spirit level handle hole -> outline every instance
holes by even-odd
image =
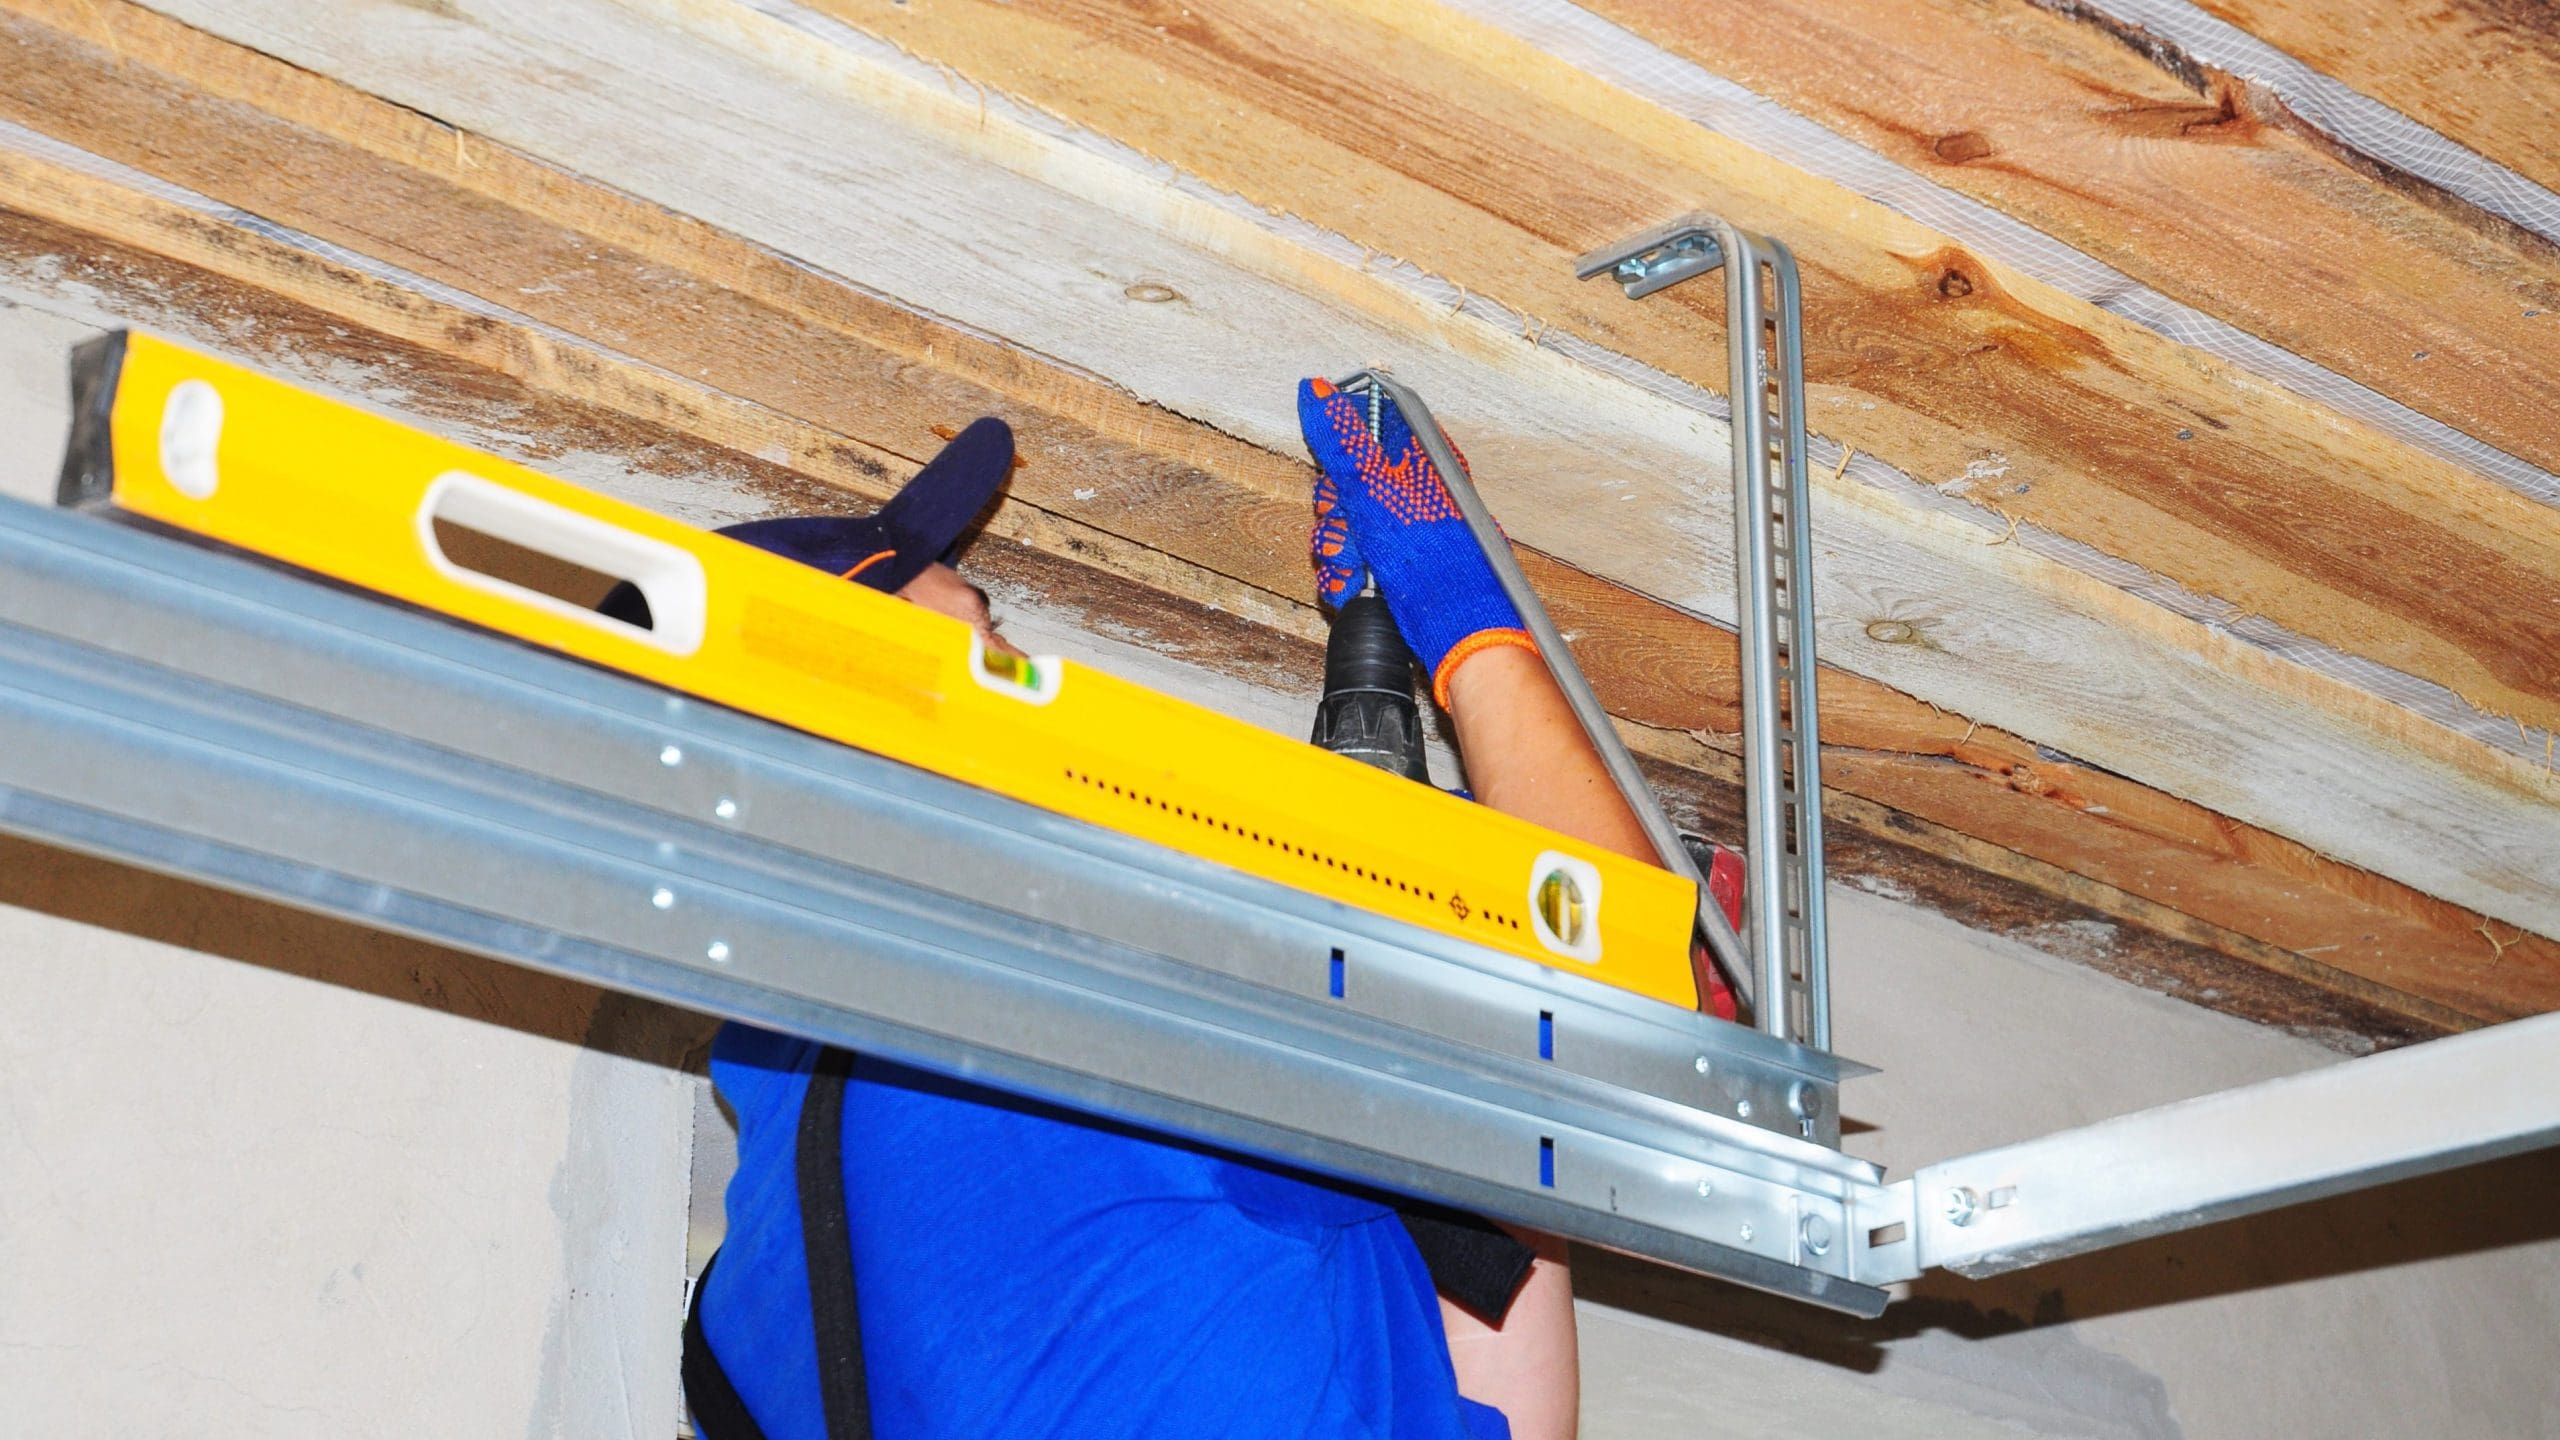
[[[429,486],[417,516],[418,537],[432,566],[447,578],[535,609],[648,643],[679,656],[699,649],[707,626],[707,582],[698,558],[678,546],[628,531],[601,519],[461,471],[442,474]],[[636,618],[626,620],[594,608],[619,581],[638,590],[639,605],[621,607]]]

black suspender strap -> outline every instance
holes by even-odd
[[[795,1163],[814,1331],[821,1404],[828,1440],[869,1440],[871,1432],[843,1184],[842,1137],[845,1091],[854,1057],[832,1046],[821,1051],[806,1092],[796,1136]],[[703,1440],[766,1440],[707,1342],[700,1314],[716,1255],[698,1278],[684,1332],[682,1374],[688,1402]]]
[[[846,1085],[854,1062],[850,1052],[829,1046],[820,1052],[803,1104],[797,1139],[796,1167],[822,1404],[828,1440],[867,1440],[871,1433],[843,1179],[842,1133]]]

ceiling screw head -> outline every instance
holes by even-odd
[[[682,749],[678,745],[670,744],[662,748],[659,758],[663,766],[670,767],[680,766],[684,757]]]
[[[1714,1192],[1712,1181],[1702,1178],[1697,1185],[1697,1192],[1700,1198],[1711,1198]]]
[[[1975,1191],[1968,1187],[1953,1187],[1948,1190],[1943,1198],[1942,1214],[1950,1224],[1960,1227],[1968,1225],[1975,1216],[1980,1206],[1980,1198]]]
[[[734,799],[727,797],[721,797],[714,806],[715,817],[725,821],[734,819],[738,813],[738,805]]]
[[[1807,1252],[1815,1256],[1826,1255],[1831,1246],[1833,1237],[1829,1221],[1821,1215],[1810,1214],[1803,1217],[1800,1226],[1800,1236]]]
[[[653,907],[663,911],[673,908],[676,898],[674,892],[666,887],[657,887],[650,898]]]
[[[1710,1073],[1712,1067],[1709,1057],[1701,1055],[1695,1058],[1694,1067],[1697,1074],[1704,1075]]]
[[[1753,1114],[1753,1107],[1748,1098],[1736,1101],[1736,1113],[1738,1117],[1747,1119]]]
[[[1746,1243],[1752,1240],[1755,1234],[1754,1227],[1748,1223],[1740,1225],[1739,1234],[1741,1240]]]
[[[710,943],[706,951],[707,958],[714,963],[726,964],[731,959],[731,947],[724,941],[715,940]]]

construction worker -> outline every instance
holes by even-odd
[[[706,1440],[937,1440],[1377,1436],[1405,1440],[1559,1440],[1575,1431],[1579,1372],[1563,1246],[939,1076],[733,1023],[715,1041],[711,1073],[739,1126],[739,1169],[727,1193],[728,1238],[698,1289],[686,1336],[687,1397]],[[1372,577],[1451,717],[1474,792],[1483,803],[1640,858],[1651,853],[1420,447],[1390,403],[1372,436],[1365,404],[1314,380],[1300,387],[1301,427],[1319,465],[1313,550],[1322,596],[1338,603]],[[949,568],[955,545],[1000,487],[1013,457],[1009,430],[991,418],[969,426],[876,515],[758,521],[724,533],[961,619],[1008,652],[983,594]]]

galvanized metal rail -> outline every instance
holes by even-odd
[[[1837,1153],[1839,1061],[1803,1047],[1249,876],[497,637],[99,517],[0,501],[0,829],[694,1008],[870,1051],[1399,1192],[1412,1193],[1853,1313],[1876,1314],[1886,1297],[1856,1279],[1859,1235],[1890,1200],[1876,1168]]]

